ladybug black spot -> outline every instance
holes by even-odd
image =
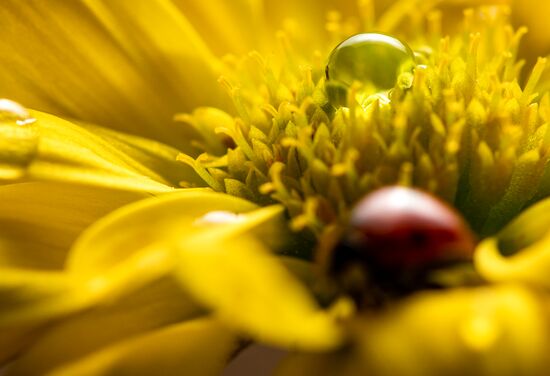
[[[429,241],[429,236],[424,232],[414,230],[409,233],[409,240],[410,244],[414,247],[421,247],[426,246],[426,245]]]

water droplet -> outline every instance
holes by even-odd
[[[433,51],[432,47],[424,46],[417,49],[414,52],[415,59],[417,63],[418,64],[428,64],[433,55]]]
[[[357,97],[359,103],[364,110],[368,110],[370,106],[377,104],[380,108],[384,108],[390,104],[390,96],[386,93],[380,92],[364,97],[362,97],[360,93]]]
[[[231,212],[225,211],[213,211],[207,213],[201,217],[197,219],[194,223],[196,225],[208,225],[225,224],[236,223],[242,221],[245,216]]]
[[[26,174],[28,165],[32,162],[37,153],[39,136],[36,127],[26,126],[36,121],[23,106],[11,100],[5,99],[0,99],[0,135],[3,135],[0,139],[0,181],[7,180],[9,181],[21,178]]]
[[[25,125],[33,123],[37,120],[32,118],[27,110],[17,102],[7,99],[0,99],[0,122],[14,122],[18,125]]]
[[[350,87],[354,81],[360,82],[364,88],[370,94],[391,89],[396,83],[401,73],[412,71],[415,64],[415,57],[413,51],[403,42],[393,37],[378,33],[363,33],[351,37],[339,44],[331,53],[326,69],[327,82],[339,84],[344,87]]]
[[[22,120],[16,120],[16,124],[22,126],[34,123],[36,120],[35,118],[29,117],[29,118]]]

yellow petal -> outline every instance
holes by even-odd
[[[241,331],[260,342],[292,349],[302,349],[312,351],[320,351],[334,348],[339,345],[342,339],[338,326],[330,315],[319,308],[306,288],[295,279],[275,256],[271,255],[260,243],[244,239],[231,239],[200,234],[193,238],[191,237],[181,241],[178,266],[178,275],[183,285],[195,299],[210,308],[228,325]]]
[[[177,256],[173,242],[191,235],[195,232],[203,232],[206,228],[196,222],[209,212],[220,213],[241,213],[254,209],[255,205],[247,201],[223,194],[188,189],[144,200],[120,209],[98,221],[82,234],[70,252],[67,264],[68,271],[94,295],[94,300],[99,301],[117,298],[132,291],[136,291],[157,279],[173,272],[177,260]],[[263,223],[268,229],[271,218],[266,218],[262,221],[243,222],[239,229],[240,233],[251,231]]]
[[[30,116],[37,121],[23,125],[12,122],[2,122],[0,129],[0,145],[16,145],[17,153],[0,153],[0,176],[2,172],[2,165],[10,167],[11,173],[8,179],[44,180],[77,183],[127,190],[155,193],[167,192],[173,189],[170,182],[161,174],[170,155],[176,154],[176,150],[139,139],[126,138],[123,134],[115,136],[108,132],[102,132],[97,128],[88,129],[51,115],[31,110]],[[35,136],[32,142],[22,142],[20,133],[23,129]],[[191,170],[181,169],[182,174],[187,172],[188,180],[192,182],[198,180]],[[141,149],[153,147],[158,149],[154,152]],[[157,171],[156,166],[162,167]],[[176,169],[174,164],[171,169]],[[184,178],[183,174],[178,177]]]
[[[90,228],[75,245],[68,263],[69,269],[76,277],[92,279],[96,275],[105,275],[107,284],[134,289],[143,284],[151,273],[162,273],[162,267],[168,273],[171,267],[175,270],[183,286],[195,300],[213,310],[228,324],[260,340],[279,345],[312,349],[326,349],[337,345],[341,337],[330,317],[319,309],[305,288],[293,277],[279,260],[267,252],[260,243],[248,239],[251,234],[263,233],[261,239],[268,243],[277,236],[273,228],[280,220],[282,208],[275,206],[258,209],[248,201],[222,194],[197,191],[183,191],[142,201],[126,207],[106,217]],[[133,262],[136,257],[147,261]]]
[[[145,193],[123,191],[52,182],[32,182],[18,184],[0,185],[0,266],[33,269],[61,269],[65,262],[66,255],[71,245],[84,229],[99,218],[117,208],[129,203],[146,197]]]
[[[512,5],[512,17],[516,27],[527,26],[528,30],[523,47],[524,51],[530,59],[535,59],[540,56],[546,56],[550,51],[550,32],[547,26],[547,15],[550,10],[550,5],[546,2],[541,2],[534,0],[509,0]]]
[[[37,336],[37,327],[50,320],[86,307],[92,303],[91,294],[77,287],[76,282],[61,272],[50,272],[43,269],[61,269],[65,261],[67,250],[83,229],[100,217],[112,210],[129,202],[143,198],[145,194],[57,183],[33,182],[0,186],[0,363],[2,363]]]
[[[529,290],[519,286],[500,286],[422,294],[407,300],[390,310],[366,319],[351,330],[359,337],[357,350],[351,353],[355,362],[363,363],[364,368],[377,375],[425,376],[446,374],[455,375],[485,375],[490,376],[545,375],[549,366],[547,352],[549,342],[547,298],[536,295]]]
[[[548,273],[550,266],[550,200],[547,199],[538,203],[525,211],[507,226],[494,238],[486,239],[478,246],[474,255],[475,266],[479,273],[486,279],[494,282],[509,281],[524,282],[550,288],[550,277]]]
[[[60,272],[42,272],[1,268],[0,273],[0,328],[4,329],[13,326],[36,324],[54,317],[72,312],[85,306],[90,301],[86,293],[78,289],[68,275]]]
[[[33,343],[4,370],[7,375],[45,374],[54,369],[68,364],[108,347],[162,328],[191,318],[200,313],[198,309],[186,296],[172,279],[165,277],[157,280],[146,287],[115,302],[104,301],[102,305],[67,318],[57,323],[52,323],[40,333],[33,338]]]
[[[0,365],[17,353],[37,336],[41,326],[52,319],[62,317],[86,307],[90,301],[88,293],[79,289],[67,275],[60,272],[52,272],[36,271],[8,268],[0,268]]]
[[[267,30],[263,21],[264,14],[262,12],[263,0],[235,0],[230,2],[222,0],[203,1],[199,0],[177,0],[173,2],[178,7],[216,55],[221,56],[228,53],[237,54],[243,54],[262,47],[262,40]]]
[[[219,213],[234,213],[254,209],[255,205],[243,200],[226,195],[188,190],[136,203],[111,214],[89,229],[75,247],[74,254],[69,263],[69,274],[45,273],[10,270],[11,277],[5,273],[0,280],[0,293],[3,285],[10,299],[1,299],[6,304],[0,312],[0,325],[38,325],[52,318],[89,306],[117,302],[113,312],[107,310],[108,317],[104,318],[103,308],[96,308],[90,313],[82,313],[74,318],[69,318],[45,334],[24,357],[16,361],[12,367],[14,374],[25,373],[27,368],[39,364],[46,369],[65,362],[64,355],[78,357],[111,343],[113,339],[101,330],[97,333],[87,333],[100,327],[121,337],[128,334],[128,325],[134,320],[138,320],[135,330],[154,324],[165,315],[194,314],[198,309],[172,281],[170,272],[173,262],[169,241],[192,232],[206,231],[212,218],[207,219],[204,215],[215,210]],[[271,217],[256,215],[253,219],[233,230],[234,236],[251,229],[268,221]],[[164,280],[170,281],[170,291],[164,303],[162,297],[165,292],[152,291],[146,295],[148,301],[138,297]],[[82,336],[84,331],[88,337],[68,352],[61,349],[67,339]],[[132,303],[123,317],[118,313],[120,309],[126,309],[129,294],[137,297],[139,303]],[[136,312],[136,304],[142,305],[146,318],[141,322],[140,311]],[[162,303],[167,304],[165,308],[156,306]],[[140,209],[142,216],[135,213],[136,209]],[[154,321],[148,315],[155,315]]]
[[[292,34],[304,35],[304,39],[309,44],[303,45],[311,51],[316,48],[326,49],[327,31],[327,15],[331,12],[337,11],[339,13],[338,17],[347,18],[358,15],[358,8],[356,0],[346,0],[335,3],[331,1],[324,0],[320,1],[313,0],[297,1],[287,1],[265,0],[263,5],[266,25],[267,24],[272,32],[283,29]]]
[[[0,329],[0,364],[5,364],[11,358],[15,355],[30,342],[31,339],[36,336],[35,332],[28,330],[21,330],[21,328],[12,328],[10,329]]]
[[[13,0],[3,2],[0,12],[4,32],[0,45],[0,93],[22,103],[26,106],[160,140],[174,145],[186,146],[186,133],[178,133],[171,120],[175,113],[192,109],[198,105],[223,105],[229,102],[217,82],[217,61],[187,19],[170,0],[133,1],[127,0],[106,1],[84,0],[46,4],[40,1],[21,2]]]
[[[151,177],[156,175],[167,181],[171,186],[177,186],[181,182],[189,183],[189,185],[201,185],[201,181],[191,168],[181,164],[177,159],[177,157],[180,151],[162,143],[149,139],[130,135],[101,127],[81,124],[82,127],[95,135],[102,137],[113,148],[128,156],[127,161],[135,161],[131,164],[144,174]]]
[[[11,269],[0,268],[0,366],[16,354],[36,337],[40,324],[53,317],[72,312],[81,307],[83,302],[79,297],[72,294],[71,285],[61,273],[34,272]]]
[[[516,255],[507,257],[503,256],[499,250],[497,239],[488,239],[484,241],[479,245],[475,255],[475,264],[478,271],[486,280],[494,282],[510,281],[523,282],[545,287],[550,289],[550,276],[548,276],[548,271],[550,267],[550,255],[548,251],[550,248],[550,237],[547,236],[535,245],[524,249]]]
[[[109,215],[97,222],[84,233],[72,249],[68,263],[68,269],[80,275],[93,275],[113,267],[135,253],[158,242],[169,242],[173,239],[183,238],[194,232],[204,230],[204,226],[197,225],[196,221],[210,212],[225,212],[238,214],[247,212],[255,209],[256,205],[245,200],[223,194],[197,190],[182,190],[173,193],[147,199],[125,207]]]
[[[96,375],[120,375],[143,376],[156,374],[165,375],[215,376],[220,374],[233,352],[238,348],[237,337],[214,319],[204,318],[178,324],[116,344],[66,366],[60,367],[48,374],[52,376],[73,375],[89,376]]]

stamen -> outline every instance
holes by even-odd
[[[413,71],[401,70],[394,75],[385,97],[380,94],[358,96],[364,88],[359,84],[348,81],[334,85],[330,68],[328,82],[318,55],[328,56],[332,45],[309,56],[294,47],[290,34],[280,33],[279,40],[284,52],[280,60],[263,57],[254,52],[241,59],[232,58],[221,81],[234,101],[238,116],[231,126],[208,126],[232,138],[237,147],[227,150],[227,166],[206,167],[203,160],[182,156],[181,160],[193,167],[213,189],[252,199],[261,204],[279,202],[286,206],[294,230],[307,228],[319,236],[327,227],[344,223],[353,205],[367,193],[382,186],[394,184],[419,187],[440,197],[461,211],[476,232],[485,235],[495,232],[525,207],[550,194],[550,132],[547,124],[550,117],[550,98],[539,91],[549,82],[544,81],[546,59],[539,59],[523,89],[519,84],[522,62],[517,60],[518,43],[525,30],[513,31],[507,21],[506,7],[493,7],[489,10],[473,9],[466,12],[464,32],[442,39],[406,36],[420,63]],[[428,4],[420,11],[429,30],[440,30],[438,13],[430,10],[433,5]],[[332,14],[332,23],[342,21]],[[385,18],[391,25],[397,21]]]

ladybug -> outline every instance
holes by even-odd
[[[475,244],[475,238],[462,216],[447,204],[430,194],[417,189],[398,186],[389,186],[375,191],[367,195],[356,204],[351,212],[347,227],[340,241],[333,250],[330,261],[329,273],[344,284],[348,289],[359,290],[357,285],[366,283],[404,290],[415,290],[429,270],[446,264],[471,260]],[[356,278],[360,274],[364,275],[360,278]]]

